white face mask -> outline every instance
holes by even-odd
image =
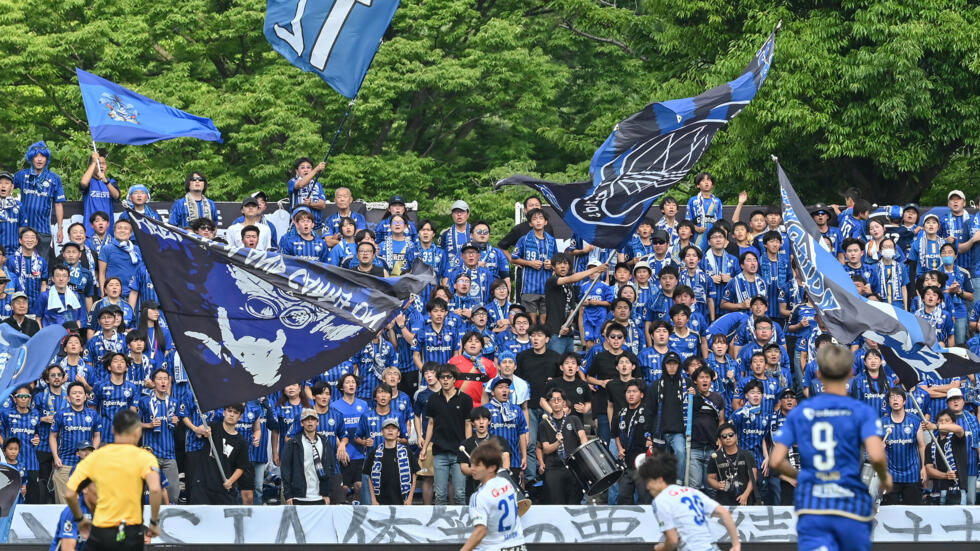
[[[882,257],[882,258],[890,260],[894,258],[895,256],[895,252],[897,252],[893,249],[883,249],[879,252]]]

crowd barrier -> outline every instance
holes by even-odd
[[[219,506],[168,506],[161,509],[161,536],[152,543],[178,545],[344,544],[379,545],[463,544],[472,529],[468,508],[453,506],[300,506],[225,507]],[[528,544],[634,544],[658,542],[661,536],[650,506],[534,506],[521,518]],[[927,542],[969,543],[980,541],[980,507],[934,506],[912,507],[889,506],[881,508],[875,519],[873,538],[876,543]],[[794,515],[791,507],[740,507],[732,511],[742,541],[746,543],[792,542],[796,540]],[[16,508],[9,541],[13,544],[49,544],[64,506],[21,505]],[[713,530],[721,541],[728,539],[723,528],[715,519]]]

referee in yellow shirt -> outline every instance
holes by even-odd
[[[142,432],[142,425],[138,414],[127,408],[116,413],[113,421],[114,443],[106,445],[92,453],[80,462],[69,479],[65,496],[81,534],[90,529],[90,534],[85,548],[90,551],[111,550],[142,550],[144,546],[143,508],[142,504],[144,484],[149,488],[151,512],[147,535],[151,538],[159,535],[158,520],[162,494],[158,462],[152,454],[138,447]],[[85,479],[95,484],[98,497],[93,519],[89,521],[83,517],[78,501],[78,488]]]

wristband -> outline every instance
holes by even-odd
[[[155,527],[158,526],[159,521],[157,520],[159,519],[150,519],[149,523],[150,525]]]
[[[78,517],[74,517],[74,522],[77,523],[78,523],[84,520],[84,516],[80,516]]]

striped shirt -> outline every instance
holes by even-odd
[[[41,293],[41,284],[48,279],[48,265],[47,260],[43,258],[35,251],[29,256],[24,256],[22,249],[18,247],[12,254],[8,252],[6,267],[9,273],[15,275],[21,288],[29,300],[32,310]]]
[[[428,319],[417,334],[413,351],[420,353],[422,363],[433,361],[440,364],[445,364],[455,355],[455,351],[459,347],[460,335],[457,329],[444,322],[441,329],[437,331]]]
[[[896,483],[921,483],[921,467],[917,437],[921,422],[918,416],[906,413],[901,421],[897,422],[893,420],[890,413],[881,418],[883,429],[886,433],[891,429],[887,439],[886,451],[888,462],[888,469]]]
[[[537,238],[533,230],[519,240],[513,249],[512,258],[530,261],[550,261],[551,257],[557,252],[557,244],[555,238],[547,232],[543,232],[544,238]],[[551,272],[543,267],[539,269],[523,266],[521,274],[522,281],[521,288],[523,294],[544,294],[544,286]]]
[[[176,199],[171,207],[168,219],[169,223],[182,228],[188,228],[191,221],[187,203],[187,196]],[[218,211],[214,202],[210,199],[205,197],[202,200],[196,201],[197,205],[198,217],[204,217],[204,211],[203,204],[206,202],[209,206],[212,219],[217,223]]]
[[[112,305],[118,306],[122,311],[124,324],[129,328],[133,328],[138,320],[133,309],[126,301],[121,298],[113,299],[106,297],[93,303],[93,307],[88,320],[88,327],[93,330],[100,331],[100,326],[98,322],[98,315],[100,310],[105,307]]]
[[[340,222],[343,217],[339,212],[331,215],[324,220],[323,225],[324,235],[328,236],[340,233]],[[351,211],[348,216],[354,221],[356,229],[357,230],[367,229],[367,224],[364,216],[359,213]]]
[[[381,374],[387,367],[398,367],[398,361],[394,346],[385,339],[381,339],[379,343],[371,342],[352,358],[358,369],[358,373],[360,380],[356,393],[357,397],[367,401],[372,401],[375,389],[381,382]]]
[[[106,336],[104,332],[100,331],[90,338],[86,345],[86,359],[94,364],[99,364],[107,352],[121,352],[125,354],[129,351],[125,341],[125,336],[113,330],[109,336]],[[94,370],[100,376],[93,379],[100,379],[106,370],[100,367]]]
[[[389,407],[388,412],[384,414],[378,413],[376,409],[371,409],[360,417],[359,423],[355,433],[360,438],[369,438],[373,441],[370,447],[375,447],[382,446],[384,442],[384,438],[382,434],[382,424],[386,419],[393,418],[398,420],[400,431],[400,437],[407,438],[407,426],[401,415],[396,411]]]
[[[77,465],[80,460],[76,454],[78,445],[86,440],[92,442],[96,433],[111,432],[111,429],[104,431],[100,416],[94,409],[85,407],[80,410],[76,410],[70,406],[55,414],[54,423],[51,430],[57,435],[58,455],[64,465],[73,466]]]
[[[495,275],[487,268],[479,266],[467,268],[464,264],[451,270],[447,277],[450,286],[455,287],[456,281],[460,275],[464,273],[470,277],[471,284],[468,297],[473,300],[479,305],[485,304],[491,300],[490,293],[490,285],[495,281]]]
[[[104,381],[92,384],[92,397],[88,404],[97,411],[101,418],[101,424],[105,427],[111,427],[115,414],[119,411],[126,408],[136,408],[138,404],[141,394],[139,387],[127,381],[119,385],[115,384],[107,377]],[[110,429],[103,439],[104,443],[114,442],[114,437]]]
[[[316,262],[327,263],[329,258],[329,248],[324,240],[312,234],[309,239],[305,239],[297,233],[288,233],[281,238],[279,243],[280,253]]]
[[[32,227],[41,234],[51,235],[51,213],[54,203],[64,203],[66,199],[60,176],[44,168],[40,174],[35,174],[33,168],[28,168],[17,172],[14,177],[14,186],[21,190],[21,207],[19,219],[19,227]]]
[[[0,243],[8,254],[9,254],[19,246],[19,220],[21,209],[21,200],[11,197],[0,199]]]
[[[331,405],[327,411],[322,413],[317,413],[318,417],[317,433],[325,437],[335,451],[337,449],[338,441],[342,439],[348,434],[348,430],[345,425],[343,413]],[[291,427],[288,437],[292,438],[302,433],[304,430],[298,413],[290,423]]]
[[[154,455],[159,459],[175,459],[175,451],[174,432],[176,427],[171,418],[176,415],[178,407],[177,400],[168,396],[160,400],[155,394],[151,396],[144,396],[139,400],[138,407],[142,423],[151,423],[155,419],[160,419],[162,424],[158,427],[147,428],[143,430],[143,445],[150,447]]]
[[[133,274],[128,282],[128,287],[129,291],[136,291],[138,295],[136,308],[137,312],[141,307],[142,302],[150,300],[159,303],[159,298],[156,292],[153,284],[144,265],[141,264]]]
[[[52,393],[50,388],[47,388],[33,396],[33,408],[39,412],[42,417],[51,416],[55,415],[59,411],[68,407],[67,397],[67,393],[63,392],[59,394]],[[49,452],[51,451],[48,438],[53,424],[41,421],[38,428],[38,434],[41,440],[37,448],[38,451]]]
[[[10,408],[0,413],[0,427],[4,440],[14,437],[18,438],[21,443],[20,453],[18,457],[23,468],[28,471],[35,471],[40,469],[36,452],[37,448],[31,441],[39,430],[41,413],[36,409],[30,408],[26,413],[22,413],[15,408]]]
[[[739,447],[752,453],[757,463],[756,467],[761,468],[764,459],[762,446],[770,424],[771,410],[765,410],[757,406],[746,405],[733,413],[731,421],[737,432]]]
[[[293,177],[287,183],[288,192],[290,201],[290,212],[294,211],[297,207],[302,206],[307,201],[326,201],[326,196],[323,187],[318,180],[314,178],[301,188],[297,188],[296,183],[301,179],[298,177]],[[314,225],[315,229],[321,228],[323,224],[323,210],[310,208],[313,215]]]
[[[96,292],[95,279],[93,273],[90,269],[86,268],[80,262],[74,265],[70,265],[66,264],[69,270],[70,278],[68,285],[79,297],[97,297],[98,293]]]
[[[114,201],[111,196],[110,191],[110,187],[115,189],[118,193],[119,189],[118,184],[114,178],[109,178],[108,183],[97,178],[91,178],[87,187],[82,190],[83,214],[83,223],[86,231],[86,235],[91,235],[94,231],[89,220],[92,215],[96,212],[102,212],[112,215],[114,208]]]
[[[520,436],[528,433],[528,427],[523,411],[520,407],[509,402],[501,403],[492,398],[486,405],[491,414],[489,433],[499,437],[506,441],[512,450],[520,450]],[[511,453],[511,468],[521,468],[521,453]]]
[[[281,404],[273,407],[273,420],[275,424],[274,428],[278,431],[278,436],[279,450],[283,450],[286,437],[298,432],[302,429],[298,422],[298,419],[304,406],[302,401],[294,405],[289,403],[288,400]]]
[[[188,394],[184,399],[178,401],[176,411],[179,419],[189,419],[194,426],[201,426],[205,424],[198,411],[193,399],[192,395]],[[185,439],[185,452],[192,452],[204,449],[206,440],[195,433],[191,430],[187,429]]]

